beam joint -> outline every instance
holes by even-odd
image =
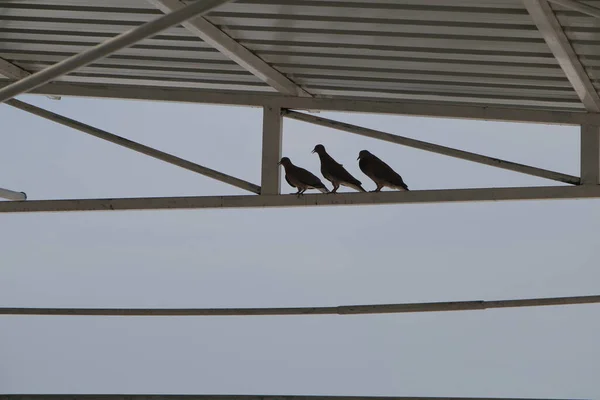
[[[596,185],[600,184],[600,126],[594,125],[581,125],[581,150],[580,154],[581,168],[581,184],[586,185]]]
[[[585,69],[579,59],[569,40],[563,31],[563,29],[547,0],[524,0],[524,4],[538,29],[586,109],[592,112],[600,112],[600,98]]]
[[[281,113],[281,109],[278,107],[264,106],[263,111],[262,157],[261,172],[261,195],[275,195],[280,194],[281,188],[281,170],[278,163],[282,155],[282,133],[283,119]]]
[[[224,55],[258,78],[278,91],[284,94],[295,96],[311,97],[311,95],[294,82],[224,32],[205,18],[199,16],[182,23],[181,25],[189,31],[216,49]],[[147,0],[153,5],[165,13],[173,12],[185,6],[185,3],[179,0]]]

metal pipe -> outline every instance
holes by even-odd
[[[1,89],[0,90],[0,103],[1,103],[20,94],[25,93],[72,71],[134,44],[191,18],[207,12],[225,3],[230,0],[198,0],[178,10],[160,17],[119,35],[71,57],[22,79]]]
[[[6,189],[0,188],[0,198],[3,198],[8,200],[19,201],[23,201],[27,199],[27,196],[25,192],[19,192],[13,191]]]
[[[0,315],[60,315],[83,316],[273,316],[296,315],[346,315],[369,314],[406,313],[481,310],[496,308],[506,308],[571,305],[582,304],[600,303],[600,295],[588,296],[518,299],[487,301],[480,300],[468,301],[422,303],[359,305],[322,307],[257,308],[208,308],[158,309],[128,308],[124,309],[114,308],[0,308]]]

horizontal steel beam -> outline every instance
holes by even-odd
[[[570,175],[517,163],[448,147],[414,139],[362,127],[329,119],[303,113],[288,110],[284,110],[283,115],[293,119],[348,132],[401,145],[478,163],[548,179],[570,184],[576,185],[580,184],[580,178],[575,176]]]
[[[259,194],[261,190],[261,187],[246,181],[197,164],[178,157],[144,145],[66,117],[15,99],[11,99],[5,102],[11,106],[49,120],[121,146],[163,161],[231,185],[251,192]]]
[[[18,201],[22,201],[27,199],[27,196],[25,192],[18,192],[6,189],[0,188],[0,198],[3,198],[9,200]]]
[[[291,195],[264,195],[260,196],[250,195],[223,196],[179,197],[96,199],[39,200],[23,202],[0,202],[0,213],[53,212],[80,211],[143,210],[182,209],[260,208],[283,207],[332,206],[441,203],[522,200],[536,200],[600,198],[600,185],[583,185],[579,186],[519,187],[495,188],[396,191],[357,193],[311,194],[301,196]]]
[[[368,305],[355,305],[331,307],[299,307],[277,308],[194,308],[175,309],[111,308],[0,308],[0,315],[43,315],[66,316],[278,316],[301,315],[347,315],[370,314],[406,313],[482,310],[489,309],[570,305],[600,303],[600,295],[590,296],[520,299],[485,301],[484,300],[424,303],[384,304]]]
[[[0,103],[20,94],[25,93],[72,71],[134,44],[144,39],[155,35],[169,28],[195,16],[205,13],[225,3],[230,0],[200,0],[191,3],[182,8],[152,20],[103,42],[84,51],[67,58],[51,66],[39,71],[8,85],[0,90]]]
[[[193,89],[132,86],[55,82],[36,89],[31,93],[86,97],[183,102],[261,107],[266,106],[291,109],[354,112],[448,118],[540,123],[566,125],[578,125],[585,124],[600,125],[600,113],[514,108],[446,103],[431,103],[385,100],[340,98],[315,98],[297,97],[274,94],[243,92],[233,93]]]
[[[158,395],[154,394],[135,395],[129,394],[124,395],[114,394],[15,394],[11,395],[0,395],[0,400],[561,400],[563,399],[543,398],[521,398],[477,397],[426,397],[404,396],[330,396],[308,395],[198,395],[162,394]],[[576,399],[564,399],[567,400],[578,400]]]

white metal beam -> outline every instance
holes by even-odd
[[[581,160],[581,183],[585,185],[596,185],[600,184],[600,126],[594,125],[583,125],[581,128],[581,150],[580,154]]]
[[[3,198],[8,200],[19,201],[23,201],[27,199],[27,196],[25,192],[18,192],[6,189],[0,188],[0,198]]]
[[[276,195],[280,193],[281,169],[278,164],[282,154],[282,122],[281,109],[277,107],[268,107],[263,107],[263,124],[262,147],[261,184],[261,195]]]
[[[600,125],[600,113],[519,108],[441,103],[430,103],[403,101],[348,98],[311,98],[247,92],[235,93],[193,89],[132,86],[112,86],[97,84],[89,84],[57,82],[32,90],[32,93],[103,98],[118,98],[123,99],[165,101],[248,106],[270,106],[291,109],[333,111],[356,112],[448,118],[524,122],[569,125],[594,124]]]
[[[478,163],[499,168],[571,184],[576,185],[580,184],[580,178],[575,176],[552,171],[491,157],[452,148],[427,142],[362,127],[346,123],[311,115],[288,110],[284,110],[283,115],[293,119],[352,133],[401,145],[431,152]]]
[[[15,99],[11,99],[5,102],[11,106],[49,120],[121,146],[180,167],[184,168],[203,175],[257,194],[260,193],[261,188],[251,183],[203,166],[194,163],[119,136],[55,113],[43,109]]]
[[[579,1],[571,0],[547,0],[553,3],[557,4],[570,9],[576,11],[598,18],[600,18],[600,9],[587,4],[583,3]]]
[[[62,61],[0,89],[0,103],[20,94],[25,93],[72,71],[109,55],[119,50],[130,46],[144,39],[154,35],[195,16],[205,13],[216,7],[225,3],[230,0],[199,0],[168,14],[162,16],[114,37],[73,56],[67,58]]]
[[[600,98],[586,71],[580,62],[577,55],[571,45],[552,9],[546,0],[524,0],[524,4],[541,34],[566,75],[571,84],[587,110],[593,112],[600,112]]]
[[[22,202],[0,202],[0,213],[53,212],[78,211],[152,210],[171,209],[205,209],[292,207],[371,205],[442,203],[523,200],[547,200],[600,198],[600,185],[581,185],[574,186],[520,187],[493,188],[398,191],[357,193],[315,194],[304,195],[299,197],[293,194],[287,195],[260,195],[177,197],[94,199],[40,200]]]
[[[544,298],[518,299],[483,301],[485,300],[442,302],[360,305],[353,305],[326,307],[229,308],[180,308],[176,309],[160,308],[38,308],[20,308],[10,307],[0,308],[0,315],[43,315],[66,316],[265,316],[314,315],[347,315],[370,314],[406,313],[458,311],[547,306],[556,306],[600,303],[600,295],[584,296]]]
[[[194,34],[251,73],[278,91],[285,94],[296,96],[305,96],[310,97],[310,94],[273,67],[225,33],[206,19],[200,16],[184,22],[181,25]],[[165,13],[173,12],[185,6],[185,3],[179,0],[147,0],[152,4]]]

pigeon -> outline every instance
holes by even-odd
[[[311,153],[317,153],[320,159],[321,165],[321,172],[324,178],[330,181],[334,187],[331,193],[336,193],[338,188],[342,185],[355,189],[361,192],[367,192],[362,186],[361,182],[352,176],[343,166],[336,161],[326,152],[325,147],[321,144],[317,144]]]
[[[366,150],[359,151],[358,161],[359,160],[359,166],[362,172],[374,181],[377,187],[373,192],[379,192],[385,186],[395,189],[408,191],[409,190],[407,186],[400,175],[394,171],[391,167],[373,154]]]
[[[298,197],[304,193],[308,189],[316,189],[324,193],[329,193],[329,191],[317,176],[316,176],[309,171],[300,167],[294,165],[288,157],[283,157],[278,164],[283,166],[285,170],[285,179],[290,186],[299,189],[296,193]]]

